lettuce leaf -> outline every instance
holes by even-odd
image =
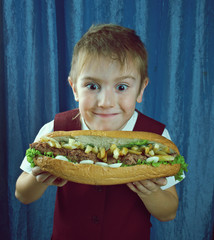
[[[35,164],[33,159],[37,156],[41,156],[43,155],[53,158],[55,157],[53,153],[54,152],[44,152],[42,155],[41,152],[33,148],[30,148],[26,150],[27,161],[31,164],[30,165],[32,168],[35,167]]]
[[[180,170],[179,171],[175,176],[175,180],[181,181],[183,178],[182,176],[184,171],[187,172],[188,172],[188,168],[187,170],[188,165],[185,161],[184,157],[180,155],[177,155],[175,159],[172,163],[173,164],[181,164]]]

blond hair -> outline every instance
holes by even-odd
[[[90,28],[77,43],[74,48],[73,54],[70,75],[70,80],[75,83],[86,61],[98,57],[102,56],[110,58],[110,59],[119,61],[122,68],[126,63],[127,59],[131,57],[131,59],[136,65],[139,69],[141,76],[141,85],[148,76],[147,53],[143,43],[138,36],[134,30],[120,26],[112,24],[102,24],[98,25],[92,25]]]

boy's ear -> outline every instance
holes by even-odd
[[[139,103],[143,102],[142,101],[144,91],[147,86],[149,82],[149,78],[146,78],[144,81],[139,94],[138,93],[137,102]]]
[[[79,101],[77,92],[76,87],[76,86],[73,82],[70,77],[68,77],[68,81],[73,91],[74,97],[75,97],[75,101],[79,102],[77,101]]]

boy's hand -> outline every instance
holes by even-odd
[[[54,185],[60,187],[64,186],[67,182],[67,180],[62,179],[50,174],[50,173],[43,171],[37,166],[32,169],[32,175],[36,177],[37,182],[46,184],[47,185]]]
[[[152,194],[153,193],[158,191],[159,189],[160,191],[160,187],[166,185],[167,183],[167,182],[166,178],[158,178],[154,179],[146,180],[130,183],[128,183],[127,186],[134,192],[138,194],[141,199]]]
[[[166,178],[155,178],[157,179],[153,179],[142,181],[130,183],[127,184],[130,189],[137,194],[142,201],[149,212],[160,221],[169,221],[174,219],[176,215],[176,213],[178,206],[178,198],[175,186],[173,186],[165,190],[163,190],[159,187],[166,185],[167,181]]]

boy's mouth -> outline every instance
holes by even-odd
[[[120,113],[94,113],[94,115],[104,118],[108,118],[113,117],[118,115]]]

